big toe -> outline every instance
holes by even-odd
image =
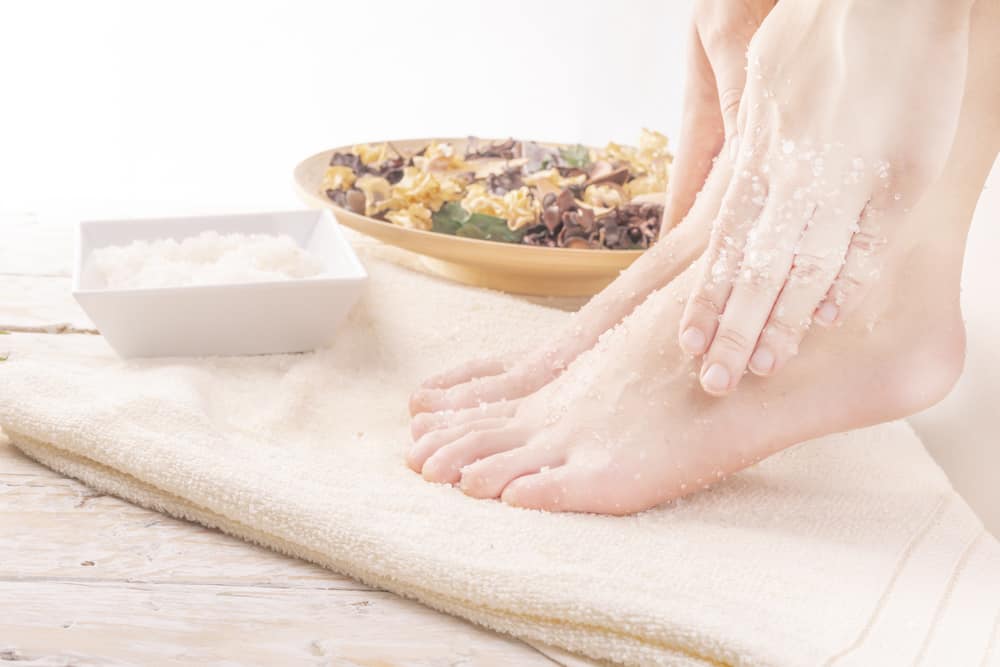
[[[570,462],[565,465],[515,479],[502,491],[501,500],[513,506],[547,511],[586,512],[615,515],[623,515],[645,510],[657,503],[648,501],[643,491],[601,470],[586,467]]]
[[[562,464],[563,453],[536,445],[524,445],[511,450],[496,454],[470,464],[461,470],[460,488],[468,495],[478,498],[499,498],[505,487],[517,478]]]

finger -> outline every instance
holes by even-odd
[[[754,35],[773,6],[772,1],[749,3],[703,3],[698,10],[699,35],[714,75],[727,140],[737,132],[737,119],[747,80],[747,53]]]
[[[661,237],[680,222],[690,210],[712,167],[713,160],[723,145],[724,137],[724,127],[713,73],[696,28],[692,30],[688,42],[684,99],[680,139],[675,159],[671,166],[670,185],[660,232]]]
[[[735,388],[746,369],[751,354],[792,266],[795,250],[815,206],[799,192],[779,191],[774,194],[748,238],[738,277],[727,300],[715,334],[703,361],[701,377],[702,387],[711,395],[723,395]]]
[[[842,323],[863,299],[869,288],[873,284],[880,274],[887,239],[881,225],[882,214],[867,205],[862,212],[856,229],[851,238],[843,266],[829,291],[816,311],[815,321],[824,326],[831,326]]]
[[[786,281],[777,299],[748,364],[749,370],[758,375],[767,376],[779,371],[798,351],[799,345],[812,323],[814,314],[831,287],[844,261],[864,203],[864,196],[858,196],[853,199],[842,200],[835,206],[822,204],[817,208],[803,234]]]
[[[742,259],[742,253],[749,230],[760,214],[766,200],[766,181],[744,166],[736,167],[714,221],[708,249],[703,257],[701,273],[691,293],[680,321],[679,340],[682,350],[689,354],[702,354],[707,348],[715,333]]]
[[[719,106],[724,128],[724,136],[728,139],[737,135],[738,114],[746,83],[746,52],[752,33],[746,34],[741,30],[730,38],[719,42],[706,51],[715,77]]]

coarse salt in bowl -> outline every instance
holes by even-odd
[[[123,357],[227,355],[302,352],[326,345],[361,293],[367,274],[329,212],[296,211],[292,212],[145,220],[86,221],[79,224],[73,295],[110,344]]]

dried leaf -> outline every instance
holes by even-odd
[[[589,149],[582,145],[577,145],[569,147],[563,147],[559,149],[559,155],[567,166],[583,169],[589,165],[590,161]]]
[[[510,243],[519,243],[524,235],[524,230],[510,231],[506,219],[477,213],[470,215],[467,221],[456,231],[457,236]]]
[[[470,218],[470,214],[457,202],[448,202],[441,207],[438,211],[432,214],[432,231],[451,235],[455,235],[458,231]]]

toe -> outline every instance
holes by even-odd
[[[537,445],[527,445],[493,455],[462,468],[460,484],[462,490],[468,495],[478,498],[497,498],[508,484],[519,477],[563,464],[563,454],[550,448],[546,449]]]
[[[410,414],[414,416],[423,413],[430,413],[444,410],[446,401],[444,400],[445,390],[429,388],[420,388],[411,395],[409,402],[409,408]]]
[[[494,403],[490,403],[460,411],[426,412],[420,413],[414,416],[411,421],[411,434],[415,442],[426,434],[436,430],[464,424],[473,421],[497,417],[511,417],[516,411],[519,401],[508,401],[502,400]]]
[[[464,383],[474,378],[497,375],[504,372],[505,366],[503,361],[496,359],[476,359],[427,379],[422,383],[421,388],[428,389],[446,389],[456,385]]]
[[[500,500],[508,504],[519,507],[552,511],[564,510],[563,502],[568,490],[567,483],[568,477],[572,482],[572,476],[568,476],[565,465],[516,478],[503,489]]]
[[[406,457],[409,467],[417,472],[421,472],[426,461],[440,449],[472,432],[499,428],[505,426],[509,420],[505,418],[492,418],[473,421],[458,425],[429,432],[414,443],[409,450]]]
[[[451,443],[439,449],[427,459],[422,468],[422,475],[427,481],[453,484],[459,482],[462,468],[476,461],[521,445],[524,441],[524,430],[515,428],[502,427],[493,429],[472,431]]]
[[[433,412],[471,408],[487,403],[497,402],[503,399],[516,399],[524,396],[544,385],[548,378],[541,375],[527,375],[523,373],[508,372],[499,375],[475,378],[462,384],[445,389],[419,389],[410,398],[410,411],[412,415],[424,412]]]
[[[504,502],[514,506],[549,511],[588,512],[615,515],[624,515],[644,510],[655,505],[656,501],[649,498],[643,489],[601,468],[590,468],[571,462],[550,470],[517,478],[508,485],[500,496]]]

